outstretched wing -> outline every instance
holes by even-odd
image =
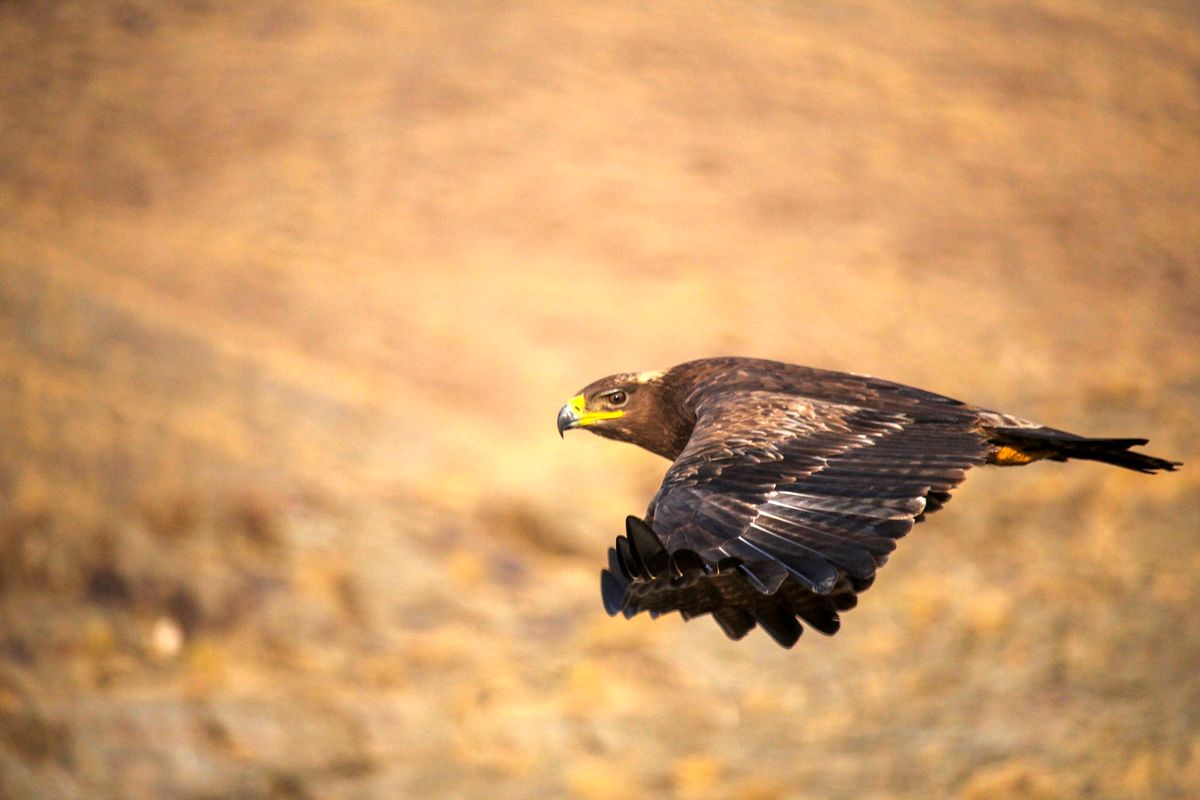
[[[969,468],[984,462],[989,446],[975,410],[944,398],[914,390],[868,407],[771,392],[715,392],[698,402],[696,427],[686,448],[670,468],[644,522],[631,517],[625,537],[619,537],[601,581],[605,605],[610,614],[679,611],[686,619],[710,612],[729,636],[739,639],[758,623],[783,646],[792,646],[803,631],[797,618],[830,635],[839,628],[838,612],[852,607],[900,538],[928,513],[941,507]]]

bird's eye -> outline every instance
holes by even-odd
[[[605,397],[605,398],[609,405],[614,406],[621,406],[625,404],[627,400],[627,393],[620,390],[609,392]]]

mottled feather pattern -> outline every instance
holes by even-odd
[[[678,417],[695,419],[677,451],[666,454],[674,460],[644,519],[629,517],[626,535],[617,538],[601,580],[604,605],[610,614],[679,612],[686,620],[710,613],[725,633],[736,640],[758,625],[784,647],[796,643],[805,624],[829,635],[839,630],[839,612],[853,607],[902,537],[929,514],[943,507],[971,467],[995,461],[1001,443],[1027,448],[1034,458],[1088,458],[1144,471],[1175,468],[1175,463],[1127,451],[1141,439],[1088,439],[1036,425],[1013,416],[984,411],[934,393],[868,377],[749,359],[712,359],[682,365],[661,375],[660,398],[676,397],[661,387],[686,393],[674,408]]]
[[[744,634],[750,623],[763,624],[776,639],[789,644],[800,635],[796,618],[812,617],[828,632],[838,629],[837,613],[855,591],[851,579],[864,589],[902,536],[926,508],[926,494],[946,491],[961,481],[965,468],[983,462],[987,447],[974,416],[953,401],[919,392],[912,396],[888,387],[888,399],[872,409],[783,391],[742,388],[750,378],[736,375],[725,383],[712,377],[691,395],[697,423],[685,449],[674,462],[648,512],[649,524],[666,552],[686,550],[695,554],[703,568],[680,574],[621,575],[627,588],[617,610],[629,614],[644,610],[657,614],[676,608],[689,617],[731,607],[745,613],[726,613],[722,628]],[[871,395],[870,379],[845,376],[851,386],[844,394],[864,401]]]

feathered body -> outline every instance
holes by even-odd
[[[679,612],[686,618],[710,613],[728,635],[738,639],[758,624],[782,645],[791,646],[801,636],[801,620],[827,635],[839,629],[838,612],[853,607],[901,536],[945,503],[969,468],[985,464],[1019,465],[1042,459],[1090,459],[1144,472],[1175,469],[1176,463],[1129,451],[1143,439],[1090,439],[976,407],[937,394],[875,378],[756,359],[722,358],[688,362],[665,372],[616,374],[589,385],[559,413],[559,429],[586,427],[598,435],[635,444],[673,461],[643,520],[633,517],[611,551],[609,568],[602,573],[602,594],[608,613]]]

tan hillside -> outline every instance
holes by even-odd
[[[930,798],[1191,798],[1200,792],[1200,145],[1200,14],[1187,2],[903,2],[522,4],[175,2],[0,3],[0,798]],[[1148,477],[1088,463],[981,471],[906,541],[834,639],[809,633],[789,652],[757,633],[733,644],[710,622],[610,620],[600,606],[597,573],[626,513],[642,512],[667,464],[635,449],[553,429],[558,405],[595,377],[717,354],[753,355],[880,375],[1087,434],[1151,437],[1150,453],[1189,462],[1180,473]]]

